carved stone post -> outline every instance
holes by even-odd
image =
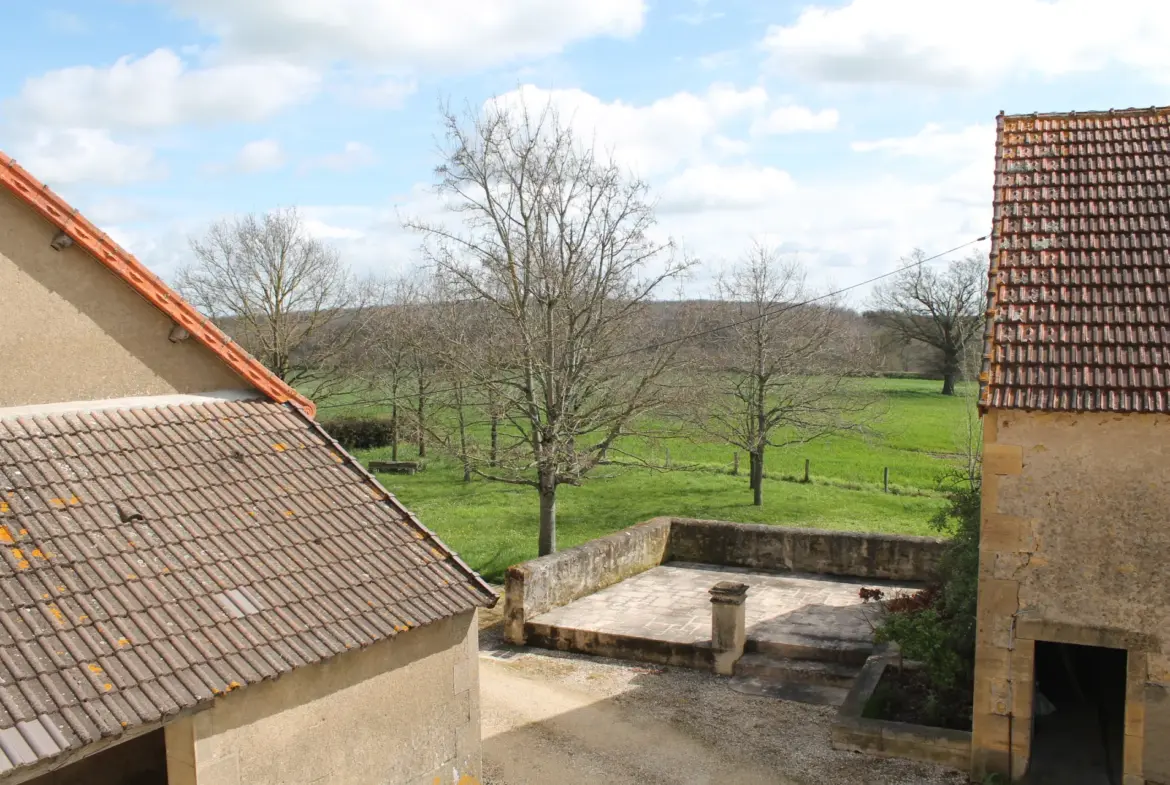
[[[725,675],[732,675],[735,664],[743,654],[746,638],[745,607],[746,593],[749,587],[742,583],[725,581],[717,584],[709,590],[712,606],[712,631],[713,669],[716,674]]]

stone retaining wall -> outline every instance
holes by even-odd
[[[669,560],[768,570],[907,581],[922,581],[934,573],[947,542],[943,539],[882,534],[791,528],[781,526],[681,519],[671,519]]]
[[[831,730],[831,744],[834,749],[857,752],[883,757],[896,757],[933,763],[966,771],[970,765],[972,737],[971,732],[867,718],[863,716],[865,708],[881,680],[885,670],[897,661],[899,655],[888,650],[876,653],[869,658],[840,709]]]
[[[665,561],[671,529],[671,519],[656,518],[610,535],[551,555],[510,567],[506,574],[504,612],[504,634],[509,643],[523,644],[526,638],[525,625],[529,619],[554,608],[562,606],[659,565]]]
[[[524,644],[531,630],[526,628],[532,618],[669,561],[675,561],[766,570],[921,582],[933,575],[946,544],[946,539],[789,528],[777,526],[659,517],[561,552],[508,568],[504,596],[504,634],[509,643]]]

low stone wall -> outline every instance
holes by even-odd
[[[877,756],[906,758],[966,770],[970,765],[972,736],[970,732],[868,718],[863,716],[864,710],[887,668],[897,661],[897,653],[885,650],[876,653],[869,658],[840,709],[831,730],[831,744],[834,749],[864,753]]]
[[[656,518],[602,538],[538,559],[510,567],[507,572],[504,599],[504,634],[507,641],[514,644],[524,644],[526,640],[525,623],[533,617],[600,590],[665,562],[672,521],[668,518]]]
[[[671,521],[668,560],[769,570],[908,581],[922,581],[933,575],[948,541],[937,538],[792,528],[781,526],[681,519]]]
[[[661,517],[641,523],[611,535],[550,555],[508,568],[504,597],[504,632],[506,641],[522,646],[527,639],[526,625],[533,617],[600,590],[667,561],[675,561],[766,570],[920,582],[934,574],[947,540],[934,538],[790,528],[778,526]]]

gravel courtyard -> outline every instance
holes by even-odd
[[[533,649],[513,650],[501,648],[498,625],[481,630],[480,680],[485,785],[841,785],[958,785],[967,781],[961,773],[901,760],[884,760],[831,750],[828,729],[837,709],[740,694],[710,674],[684,669],[672,669]]]

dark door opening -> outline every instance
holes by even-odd
[[[31,781],[32,785],[167,785],[166,748],[164,732],[161,728],[102,750]]]
[[[1035,653],[1036,683],[1033,702],[1033,732],[1029,782],[1038,785],[1122,785],[1127,658],[1124,650],[1037,641]]]

